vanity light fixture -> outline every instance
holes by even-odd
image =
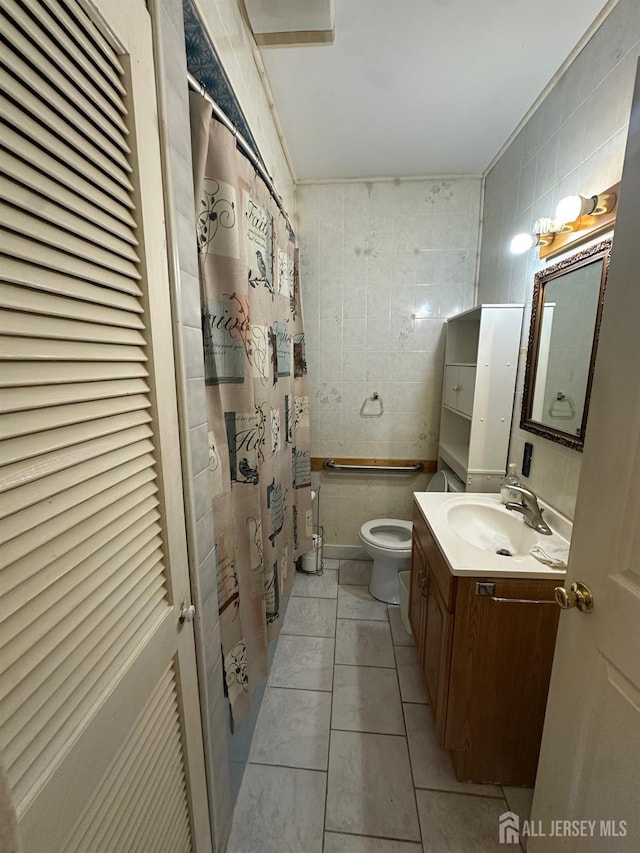
[[[607,192],[589,197],[584,197],[580,195],[571,195],[564,198],[558,203],[555,214],[555,219],[562,223],[573,223],[585,216],[599,216],[606,213],[610,213],[616,205],[617,195],[611,192]]]
[[[544,217],[536,220],[531,234],[522,233],[515,236],[511,243],[511,253],[520,254],[539,246],[539,255],[541,259],[559,254],[571,246],[580,244],[613,228],[616,216],[616,207],[620,184],[617,183],[600,194],[589,197],[578,195],[567,196],[560,201],[556,209],[554,218]]]
[[[520,233],[513,238],[511,244],[511,252],[514,254],[521,254],[537,246],[549,246],[553,241],[556,233],[560,227],[553,218],[545,217],[537,220],[534,224],[532,233]]]
[[[522,254],[530,249],[540,245],[541,243],[541,235],[532,233],[524,233],[524,232],[514,236],[510,245],[511,254]]]

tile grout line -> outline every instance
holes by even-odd
[[[337,604],[338,596],[338,590],[336,590],[336,612],[334,626],[334,645],[333,658],[331,672],[331,694],[329,724],[328,748],[327,761],[327,768],[325,792],[325,802],[321,844],[321,851],[324,853],[325,845],[325,838],[327,830],[328,789],[330,758],[332,734],[332,724],[335,678],[335,664],[337,641],[337,630],[338,608]],[[338,562],[337,588],[340,584],[340,560]]]
[[[423,846],[422,828],[418,806],[413,764],[409,742],[408,730],[403,700],[398,669],[398,663],[395,650],[395,645],[393,645],[394,659],[396,663],[396,675],[401,701],[402,714],[406,737],[407,755],[408,755],[414,799],[414,803],[420,839],[420,845]],[[388,611],[386,616],[390,617]]]
[[[475,792],[460,791],[460,790],[453,791],[449,789],[443,788],[414,785],[415,791],[428,791],[445,794],[450,794],[455,796],[474,797],[483,800],[503,800],[507,806],[506,799],[502,794],[486,794]]]
[[[291,634],[286,636],[305,637],[312,639],[333,639],[334,645],[331,667],[331,690],[324,690],[313,687],[290,687],[266,684],[272,690],[294,690],[324,694],[331,693],[326,769],[247,761],[247,763],[267,767],[278,767],[290,770],[300,770],[318,773],[325,773],[325,801],[321,845],[320,849],[324,852],[326,833],[336,834],[361,839],[368,838],[414,844],[417,849],[423,845],[423,829],[421,824],[417,798],[418,791],[455,796],[473,797],[477,800],[501,801],[507,809],[510,808],[504,786],[498,786],[499,793],[468,792],[424,785],[420,786],[416,785],[409,740],[405,705],[425,709],[429,703],[404,700],[401,692],[398,661],[396,653],[397,649],[415,647],[396,643],[391,629],[388,606],[386,610],[387,619],[361,619],[357,617],[339,617],[336,606],[333,637],[329,637],[304,634]],[[373,736],[404,738],[408,755],[420,841],[377,835],[366,835],[354,832],[327,829],[329,762],[333,732],[344,732],[350,734],[362,734]],[[358,729],[347,729],[333,726],[334,693],[335,689],[335,670],[337,666],[368,669],[395,670],[404,728],[404,734],[378,731],[365,731]],[[393,654],[394,667],[352,663],[338,664],[337,659],[337,619],[359,622],[367,621],[376,624],[389,624]],[[338,600],[340,584],[338,584],[338,594],[335,599],[327,599],[321,596],[298,596],[301,598],[321,600]]]

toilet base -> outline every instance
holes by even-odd
[[[400,601],[400,587],[398,573],[410,568],[410,556],[400,559],[374,559],[369,586],[369,593],[375,598],[383,603],[398,605]]]

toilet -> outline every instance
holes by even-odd
[[[382,518],[365,522],[360,529],[360,539],[366,552],[373,560],[369,591],[374,598],[390,604],[400,604],[400,591],[398,573],[410,567],[412,536],[412,522],[390,518]],[[427,487],[428,492],[458,492],[466,490],[464,484],[456,475],[449,471],[442,470],[435,473]]]
[[[443,469],[435,473],[429,483],[426,490],[428,492],[464,492],[466,489],[465,485],[459,477],[451,471]]]
[[[400,604],[400,593],[398,572],[409,568],[411,555],[412,533],[412,522],[390,518],[382,518],[365,522],[360,529],[360,539],[366,552],[373,560],[369,591],[374,598],[390,604]]]

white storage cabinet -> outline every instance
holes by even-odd
[[[488,304],[479,306],[448,319],[445,358],[438,466],[453,470],[466,484],[467,492],[494,492],[499,490],[501,481],[505,474],[511,426],[523,312],[522,304]]]

